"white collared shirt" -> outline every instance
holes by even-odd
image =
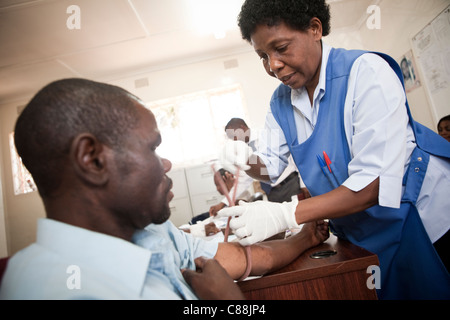
[[[196,299],[195,295],[184,281],[179,268],[188,268],[194,265],[193,259],[200,255],[214,257],[218,245],[197,239],[177,229],[169,222],[155,227],[149,226],[150,231],[140,231],[136,239],[144,248],[122,239],[91,231],[49,219],[39,219],[38,225],[37,239],[35,243],[20,251],[10,258],[7,269],[4,275],[0,292],[0,299],[150,299]],[[162,272],[169,270],[168,275]]]

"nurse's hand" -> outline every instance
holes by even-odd
[[[226,140],[223,148],[219,156],[219,160],[224,169],[234,174],[236,173],[236,166],[245,171],[250,169],[250,166],[248,165],[248,161],[253,152],[251,148],[248,144],[242,141]]]
[[[286,230],[290,228],[298,228],[299,226],[296,221],[295,213],[298,202],[297,197],[293,197],[291,202],[278,203],[265,201],[259,201],[248,203],[241,201],[238,206],[226,208],[219,211],[218,215],[224,217],[235,217],[230,222],[230,227],[238,238],[241,245],[246,246],[259,242]]]

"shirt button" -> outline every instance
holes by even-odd
[[[416,174],[417,173],[421,170],[417,167],[415,169]]]
[[[419,162],[422,161],[422,157],[418,157],[417,159]]]

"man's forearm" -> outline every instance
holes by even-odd
[[[277,270],[291,262],[306,250],[320,243],[309,234],[311,233],[301,232],[293,236],[283,240],[277,240],[261,242],[251,246],[251,255],[252,267],[250,275],[262,275]],[[233,279],[238,279],[244,274],[247,264],[247,259],[244,247],[233,241],[232,243],[220,243],[217,253],[215,257],[219,262],[227,271]]]
[[[313,242],[313,239],[307,234],[302,232],[283,240],[277,240],[262,242],[252,246],[252,268],[251,275],[263,275],[277,270],[287,265],[297,258],[297,257],[310,248],[318,244],[317,242]]]

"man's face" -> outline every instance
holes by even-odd
[[[450,121],[448,120],[444,120],[443,122],[442,120],[438,128],[438,133],[448,141],[450,142]]]
[[[151,223],[159,224],[165,222],[170,216],[169,203],[174,195],[170,190],[172,186],[172,180],[165,174],[172,168],[169,160],[159,157],[155,151],[161,142],[161,136],[154,115],[137,102],[136,103],[140,114],[140,122],[136,128],[132,129],[124,140],[122,151],[115,151],[117,173],[114,185],[115,189],[111,200],[113,204],[112,210],[116,209],[121,214],[137,229],[141,229]]]
[[[226,134],[229,139],[236,141],[242,141],[249,144],[251,132],[249,128],[244,126],[235,127],[235,128],[231,127],[226,129]]]

